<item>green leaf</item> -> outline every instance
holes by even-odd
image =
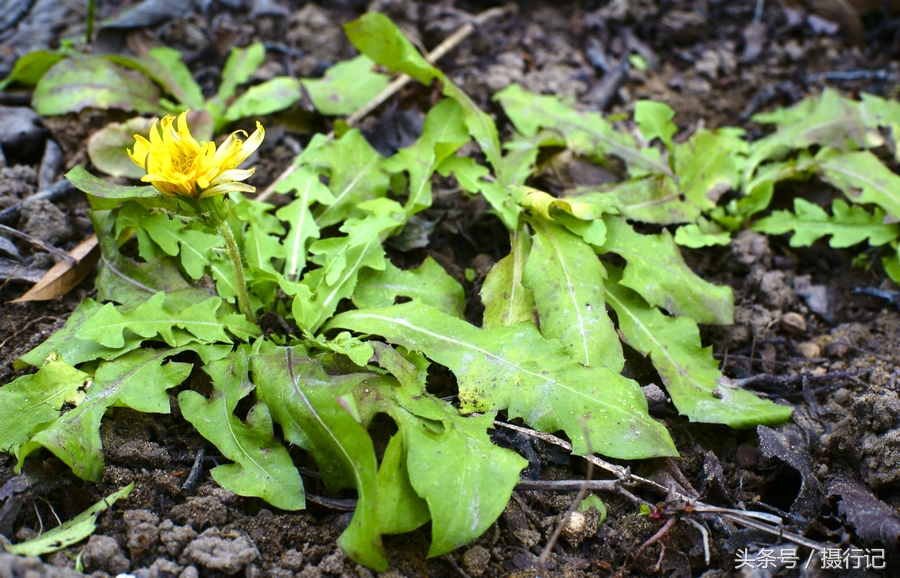
[[[622,218],[606,216],[605,220],[608,233],[607,241],[601,251],[616,253],[627,261],[621,284],[634,290],[652,305],[663,307],[671,314],[687,316],[700,323],[733,324],[733,294],[729,287],[712,285],[693,273],[685,263],[678,247],[674,242],[670,233],[664,230],[660,235],[644,235],[637,233]]]
[[[340,139],[328,141],[314,149],[305,151],[301,158],[306,166],[327,168],[330,177],[328,186],[334,197],[334,202],[326,206],[321,206],[316,212],[316,224],[323,228],[345,220],[348,216],[361,216],[361,212],[355,208],[364,201],[384,197],[387,193],[389,178],[382,167],[384,159],[365,139],[356,128],[343,135]]]
[[[305,79],[301,80],[318,112],[324,115],[340,116],[352,114],[388,86],[390,80],[388,76],[375,70],[375,63],[363,54],[349,60],[341,62],[327,69],[321,79]]]
[[[819,145],[845,151],[863,148],[868,144],[869,137],[860,110],[860,104],[842,96],[832,89],[825,89],[820,98],[805,98],[792,108],[777,110],[773,112],[754,115],[753,121],[765,124],[776,124],[776,132],[756,141],[752,144],[747,166],[748,175],[763,161],[782,157],[793,149],[803,149],[813,145]]]
[[[181,51],[165,46],[159,46],[148,51],[147,57],[142,60],[148,67],[156,80],[166,88],[169,93],[175,97],[185,109],[203,109],[204,101],[202,90],[193,77],[187,66],[183,63]]]
[[[384,162],[384,169],[392,173],[407,172],[409,177],[408,199],[405,208],[408,217],[430,207],[432,202],[431,185],[432,175],[441,163],[452,156],[461,146],[470,140],[463,121],[461,108],[453,99],[446,99],[430,110],[426,116],[422,135],[413,145],[399,150],[396,155]]]
[[[585,368],[569,357],[560,343],[543,339],[534,325],[528,323],[483,330],[420,303],[413,302],[386,308],[345,312],[332,318],[326,329],[341,327],[360,332],[381,335],[391,342],[419,351],[453,371],[459,383],[460,408],[465,413],[508,409],[509,419],[522,418],[532,427],[549,432],[564,430],[572,441],[576,454],[588,451],[581,420],[587,430],[593,450],[613,457],[631,459],[675,454],[675,449],[665,429],[649,417],[645,398],[636,383],[604,368]]]
[[[38,431],[16,452],[19,469],[26,457],[42,447],[48,449],[71,468],[74,474],[83,479],[99,482],[103,475],[104,463],[99,432],[101,420],[107,409],[114,404],[131,408],[141,412],[170,413],[169,402],[166,390],[180,384],[190,373],[192,365],[188,363],[162,362],[185,349],[153,349],[147,348],[131,352],[119,357],[113,361],[101,363],[94,375],[93,382],[81,403]]]
[[[194,280],[202,278],[206,269],[210,265],[212,248],[224,246],[224,240],[220,237],[211,233],[205,228],[187,228],[180,218],[171,219],[167,214],[150,214],[141,208],[132,205],[123,209],[123,213],[130,211],[137,213],[132,218],[168,256],[179,256],[186,273]]]
[[[289,280],[294,281],[305,268],[308,248],[307,244],[309,240],[319,238],[320,230],[309,207],[314,203],[331,204],[336,201],[328,188],[319,179],[319,175],[305,167],[298,167],[275,189],[279,192],[295,191],[295,200],[276,211],[276,216],[289,224],[289,230],[283,241],[285,259],[283,274]]]
[[[302,92],[299,80],[288,77],[275,77],[258,85],[251,87],[233,101],[227,109],[219,126],[239,119],[265,115],[288,108],[302,98]]]
[[[96,518],[118,500],[127,498],[134,488],[134,481],[120,490],[106,497],[72,519],[50,530],[31,540],[19,544],[3,546],[6,551],[15,554],[25,556],[38,556],[59,550],[75,544],[91,535],[96,530]]]
[[[619,213],[632,220],[663,225],[691,222],[695,221],[701,213],[701,209],[695,203],[682,200],[679,196],[674,180],[663,175],[655,175],[626,181],[602,189],[605,193],[614,195],[618,200]]]
[[[159,113],[159,88],[143,74],[122,68],[102,57],[79,57],[66,59],[57,63],[46,72],[35,87],[32,103],[38,114],[49,116],[77,112],[87,108],[132,110],[141,113]]]
[[[208,399],[193,391],[182,391],[178,397],[179,406],[185,418],[228,459],[235,463],[218,466],[210,471],[215,482],[239,495],[261,498],[276,507],[286,510],[297,510],[305,508],[305,496],[301,478],[284,446],[274,437],[272,417],[265,401],[259,401],[250,410],[244,423],[233,414],[237,404],[253,390],[254,386],[249,379],[249,357],[242,348],[225,359],[208,364],[203,368],[213,381],[213,393]]]
[[[413,531],[427,522],[430,518],[428,503],[417,494],[411,483],[407,455],[408,451],[402,433],[392,437],[385,451],[378,471],[377,490],[378,519],[381,532],[385,534],[398,534]]]
[[[122,311],[111,303],[105,305],[78,329],[75,336],[81,339],[90,339],[106,347],[121,348],[125,343],[124,333],[127,330],[146,339],[159,337],[171,346],[179,346],[195,341],[203,343],[220,342],[231,343],[230,339],[225,332],[223,324],[218,318],[216,314],[222,302],[222,298],[212,297],[180,311],[170,311],[164,305],[166,298],[165,292],[159,292],[132,311]],[[190,335],[180,332],[175,333],[175,328],[185,329]]]
[[[90,174],[81,166],[76,166],[64,176],[77,188],[87,194],[105,199],[113,199],[120,202],[133,199],[147,199],[160,196],[159,192],[152,186],[125,186],[112,184],[102,180]]]
[[[841,190],[855,203],[872,203],[878,205],[895,220],[900,219],[900,177],[889,169],[874,155],[867,151],[841,153],[832,149],[822,149],[815,158],[823,180]]]
[[[5,90],[8,85],[12,83],[19,83],[25,85],[35,85],[47,71],[66,56],[61,53],[42,50],[37,50],[19,57],[12,70],[8,76],[0,82],[0,91]]]
[[[310,344],[314,344],[324,349],[347,356],[354,364],[361,367],[365,367],[374,354],[372,346],[367,342],[362,342],[357,338],[350,335],[347,331],[338,333],[333,339],[327,339],[321,335],[309,340]]]
[[[39,373],[20,377],[0,389],[0,438],[3,452],[16,453],[20,445],[25,443],[44,425],[52,422],[60,417],[63,407],[69,404],[76,405],[82,402],[92,381],[89,375],[76,369],[52,352],[43,363]]]
[[[674,238],[675,243],[679,245],[691,248],[698,248],[718,245],[725,246],[729,245],[731,241],[729,233],[719,228],[702,217],[698,217],[698,223],[684,225],[678,228],[675,233]]]
[[[894,283],[900,284],[900,250],[894,254],[883,258],[882,263],[885,271]]]
[[[479,145],[491,165],[498,170],[502,157],[498,133],[494,121],[440,71],[425,60],[409,40],[405,38],[399,28],[384,15],[376,12],[371,12],[345,25],[345,31],[350,41],[361,52],[377,63],[386,67],[391,71],[405,73],[427,86],[436,78],[443,86],[443,94],[454,100],[462,107],[464,121],[469,132]]]
[[[307,274],[301,282],[312,290],[312,300],[296,297],[292,306],[295,319],[302,329],[314,332],[332,315],[341,299],[351,297],[358,281],[358,275],[364,267],[377,270],[384,270],[386,262],[382,242],[387,233],[403,224],[404,216],[402,208],[394,201],[387,199],[376,199],[359,204],[357,209],[369,215],[364,218],[348,218],[339,229],[348,235],[316,241],[310,248],[313,262],[323,266]]]
[[[793,232],[790,242],[791,247],[809,246],[822,237],[830,234],[829,246],[836,248],[843,248],[852,246],[867,240],[873,246],[880,246],[900,237],[900,227],[896,224],[885,224],[885,213],[877,206],[873,216],[860,207],[850,206],[842,199],[836,199],[832,205],[833,216],[829,216],[822,207],[798,197],[794,199],[794,214],[788,211],[774,211],[771,216],[762,219],[754,225],[753,230],[771,235],[775,235]]]
[[[109,360],[140,347],[142,339],[135,335],[128,335],[122,348],[111,348],[105,347],[93,341],[76,337],[76,333],[83,323],[101,309],[102,305],[91,299],[85,299],[79,304],[66,321],[65,325],[56,331],[41,344],[16,360],[13,367],[17,370],[21,370],[28,366],[40,366],[54,353],[71,365],[75,366],[87,361],[102,359]]]
[[[90,214],[102,251],[101,265],[96,282],[99,301],[111,301],[130,307],[136,307],[145,302],[158,292],[166,292],[166,302],[173,308],[184,308],[213,296],[210,290],[192,286],[185,281],[175,261],[169,258],[159,257],[142,264],[119,253],[114,232],[118,211],[95,211]]]
[[[232,47],[231,52],[223,70],[220,84],[216,97],[223,105],[233,96],[238,85],[245,83],[265,60],[265,49],[262,43],[258,42],[252,44],[245,48]]]
[[[649,142],[656,138],[660,139],[669,151],[673,149],[672,138],[679,128],[671,120],[675,114],[674,110],[664,103],[645,100],[641,100],[635,103],[634,119],[638,126],[644,139]]]
[[[350,524],[338,540],[342,549],[357,562],[379,571],[386,571],[388,566],[380,536],[378,515],[376,458],[373,446],[365,427],[357,420],[352,409],[351,390],[371,374],[332,376],[325,373],[318,361],[306,357],[301,348],[277,348],[273,353],[254,355],[252,359],[253,376],[259,397],[268,404],[277,422],[282,426],[286,439],[310,452],[317,465],[327,487],[334,491],[344,488],[354,488],[358,494],[357,506]]]
[[[604,282],[606,271],[591,247],[563,227],[536,218],[529,221],[534,231],[533,244],[525,264],[524,283],[533,293],[537,311],[540,317],[540,330],[544,338],[561,340],[569,355],[583,365],[591,367],[603,367],[617,373],[624,367],[624,357],[615,328],[607,313],[604,296]]]
[[[485,309],[483,317],[483,329],[489,329],[516,324],[522,322],[533,322],[535,307],[534,296],[531,290],[522,284],[526,260],[531,249],[531,238],[519,228],[512,231],[510,240],[511,253],[496,263],[486,277],[482,286],[481,296]]]
[[[503,511],[527,462],[512,451],[498,447],[491,442],[486,430],[492,426],[495,412],[489,412],[482,416],[462,417],[452,405],[429,394],[423,389],[428,362],[420,357],[416,362],[408,361],[390,346],[375,342],[378,363],[399,379],[399,386],[383,377],[366,381],[357,391],[362,405],[377,397],[378,410],[387,412],[396,421],[407,450],[407,470],[414,493],[426,500],[432,521],[432,543],[428,553],[429,557],[439,556],[475,539],[490,527]],[[413,511],[409,525],[426,519],[418,501],[404,489],[401,506]],[[383,496],[379,485],[379,500]]]
[[[580,113],[565,104],[557,97],[533,95],[515,83],[494,95],[494,100],[499,101],[518,131],[527,137],[535,136],[541,128],[552,129],[563,135],[569,148],[580,154],[595,158],[611,154],[620,158],[630,167],[671,176],[671,171],[666,164],[641,150],[628,133],[616,130],[597,112]]]
[[[753,427],[759,424],[776,425],[788,420],[792,411],[790,407],[778,406],[768,400],[761,399],[747,390],[719,386],[716,381],[723,377],[712,354],[712,347],[702,348],[696,322],[684,317],[669,317],[662,314],[657,308],[650,306],[632,291],[615,283],[608,283],[607,288],[607,300],[616,312],[620,330],[626,343],[644,355],[649,354],[679,412],[696,422],[725,424],[737,428]],[[612,281],[621,273],[610,268],[610,277]]]
[[[366,269],[361,272],[352,299],[357,308],[377,308],[392,305],[397,297],[405,297],[418,300],[449,315],[464,319],[465,295],[463,287],[429,256],[418,269],[410,270],[401,270],[388,261],[383,271]]]
[[[713,208],[721,195],[736,186],[743,166],[743,155],[747,150],[747,144],[740,138],[744,132],[739,129],[720,129],[716,131],[701,129],[693,134],[687,142],[675,145],[675,170],[679,180],[678,188],[679,200],[682,194],[685,199],[704,210]]]
[[[897,147],[897,143],[900,142],[900,103],[892,99],[884,99],[874,95],[866,93],[861,93],[861,110],[864,121],[870,128],[884,127],[890,129],[891,135],[894,142],[895,154],[895,159],[900,160],[900,147]]]
[[[87,152],[92,164],[101,171],[112,176],[139,179],[146,174],[144,168],[135,164],[127,155],[127,150],[133,148],[135,141],[134,134],[148,134],[153,120],[148,118],[140,117],[135,117],[123,123],[111,123],[90,136],[87,143]],[[75,169],[84,169],[79,166]],[[115,185],[106,185],[110,187]]]

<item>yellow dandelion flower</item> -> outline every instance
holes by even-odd
[[[263,127],[257,121],[257,129],[248,137],[245,131],[235,131],[218,147],[212,142],[199,142],[191,135],[184,112],[177,117],[167,116],[154,122],[150,129],[149,140],[140,135],[135,135],[134,149],[127,152],[134,163],[144,168],[147,174],[140,180],[150,183],[164,195],[203,198],[234,191],[255,192],[256,188],[242,182],[251,176],[255,169],[238,169],[237,167],[259,147],[265,136]]]

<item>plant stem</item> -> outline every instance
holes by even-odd
[[[217,229],[220,235],[225,239],[227,252],[231,260],[234,271],[237,288],[239,307],[249,321],[255,323],[256,319],[253,311],[250,305],[249,297],[247,291],[240,252],[227,219],[223,219],[218,222]]]
[[[88,0],[88,10],[86,20],[85,43],[90,44],[92,39],[95,16],[96,6],[96,0]]]

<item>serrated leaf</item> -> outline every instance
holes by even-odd
[[[38,114],[49,116],[81,111],[85,108],[116,109],[135,111],[141,113],[156,113],[160,110],[158,89],[155,84],[142,74],[116,65],[104,58],[87,56],[66,59],[55,64],[41,77],[34,90],[32,104]]]
[[[184,269],[192,279],[200,279],[203,275],[210,262],[212,248],[225,246],[222,238],[203,229],[189,229],[179,218],[171,219],[165,214],[140,216],[138,221],[140,228],[147,232],[150,238],[169,256],[179,256]]]
[[[324,115],[349,115],[362,107],[386,87],[390,81],[389,76],[376,71],[374,62],[363,54],[349,60],[341,62],[327,69],[321,79],[302,79],[301,82],[306,89],[317,111]]]
[[[252,75],[265,60],[265,48],[261,42],[256,42],[244,48],[232,47],[221,76],[221,81],[216,96],[219,101],[224,104],[233,96],[237,86],[248,81]]]
[[[809,246],[822,237],[830,235],[829,246],[836,248],[849,247],[867,240],[871,246],[880,246],[900,237],[900,225],[884,223],[885,213],[878,207],[872,216],[861,207],[851,206],[841,199],[836,199],[832,205],[833,215],[829,216],[822,207],[798,197],[794,199],[794,213],[787,211],[774,211],[771,216],[762,219],[754,225],[753,230],[771,235],[775,235],[793,232],[789,246],[796,247]]]
[[[740,138],[743,134],[742,129],[724,128],[716,131],[701,129],[695,132],[686,143],[674,145],[675,172],[679,179],[678,188],[679,199],[684,198],[704,210],[713,208],[721,195],[736,186],[743,166],[743,156],[748,150],[747,144]]]
[[[697,248],[720,245],[721,246],[726,246],[730,244],[731,240],[729,233],[718,228],[713,224],[699,216],[698,223],[694,223],[680,226],[676,231],[674,237],[675,243],[681,246],[685,246],[691,248]]]
[[[626,181],[604,188],[602,192],[615,195],[618,201],[619,213],[632,220],[663,225],[675,224],[695,221],[701,213],[701,209],[694,203],[683,200],[679,197],[675,182],[670,178],[663,175],[655,175]]]
[[[882,259],[882,264],[886,272],[893,282],[900,285],[900,250],[892,255],[887,256]]]
[[[727,325],[733,323],[733,294],[729,287],[712,285],[693,273],[685,263],[678,247],[674,242],[670,233],[664,230],[660,235],[644,235],[637,233],[622,218],[606,216],[605,220],[608,233],[607,241],[601,248],[603,252],[614,252],[627,261],[621,284],[634,290],[652,305],[662,307],[672,314],[690,317],[699,323],[713,323]]]
[[[175,261],[170,258],[156,258],[145,263],[140,263],[120,253],[116,241],[115,228],[117,211],[95,211],[91,212],[91,218],[98,236],[102,252],[101,266],[96,281],[99,301],[111,301],[130,307],[136,307],[145,302],[158,292],[164,291],[167,297],[166,301],[173,308],[184,308],[213,296],[210,290],[193,287],[185,281]]]
[[[752,172],[763,161],[783,156],[793,149],[803,149],[813,145],[820,145],[846,151],[864,148],[867,143],[866,127],[861,114],[859,103],[842,96],[832,89],[825,89],[820,98],[809,98],[801,101],[793,107],[754,115],[753,121],[766,124],[776,124],[776,132],[753,143],[747,165],[748,172]]]
[[[462,108],[464,121],[469,132],[476,141],[492,166],[496,169],[500,166],[502,157],[497,129],[494,121],[475,104],[472,100],[438,69],[425,60],[395,24],[385,15],[375,12],[370,12],[344,26],[348,38],[360,52],[392,71],[405,73],[427,86],[435,79],[439,80],[443,86],[443,94],[457,102]]]
[[[40,370],[36,374],[23,376],[0,388],[0,443],[4,452],[15,453],[21,445],[25,443],[44,425],[52,422],[60,417],[62,408],[68,404],[76,405],[82,402],[92,381],[89,375],[76,369],[52,352],[43,363]]]
[[[614,282],[620,273],[610,268],[611,283],[607,284],[607,300],[616,312],[620,330],[626,343],[644,355],[649,355],[677,409],[692,421],[707,423],[720,423],[739,428],[753,427],[759,424],[775,425],[789,419],[792,411],[789,407],[779,406],[742,389],[719,386],[716,380],[722,377],[717,361],[712,357],[712,347],[702,348],[696,322],[684,317],[668,317],[642,300],[636,293]]]
[[[649,142],[656,138],[659,138],[670,152],[673,147],[672,138],[679,128],[671,120],[675,114],[674,110],[664,103],[645,100],[641,100],[635,103],[634,119],[639,128],[644,139]]]
[[[485,309],[483,317],[483,328],[490,329],[528,321],[533,322],[535,307],[534,296],[531,290],[522,284],[526,260],[531,249],[531,238],[520,228],[512,230],[510,238],[511,253],[496,263],[486,277],[482,286],[481,296]]]
[[[170,311],[164,305],[166,298],[165,292],[159,292],[132,311],[121,311],[111,303],[107,303],[77,330],[76,337],[83,339],[90,339],[106,347],[121,348],[125,344],[124,332],[128,330],[146,339],[159,337],[171,346],[183,346],[189,341],[198,341],[202,343],[223,342],[231,342],[216,314],[223,301],[217,297],[212,297],[180,311]],[[177,334],[172,330],[177,327],[186,330],[191,335]]]
[[[539,219],[530,219],[530,223],[534,231],[532,247],[525,264],[523,282],[532,291],[540,321],[541,334],[546,338],[559,340],[571,357],[587,367],[603,367],[617,373],[624,367],[624,357],[615,328],[606,311],[603,288],[606,271],[590,246],[564,228]]]
[[[42,447],[48,449],[71,468],[74,474],[83,479],[99,482],[103,474],[104,463],[99,429],[101,421],[107,409],[114,404],[131,408],[141,412],[170,413],[169,402],[166,390],[180,384],[190,373],[192,364],[171,362],[164,364],[165,359],[185,349],[151,349],[147,348],[124,354],[113,361],[101,363],[94,375],[92,384],[81,403],[35,433],[16,453],[20,469],[26,457]]]
[[[494,95],[494,100],[499,101],[518,131],[527,137],[535,136],[541,128],[554,129],[564,136],[568,147],[579,154],[595,158],[610,154],[620,157],[629,167],[635,167],[643,171],[672,175],[668,166],[657,158],[642,151],[628,133],[616,130],[597,112],[580,113],[565,104],[557,97],[531,94],[517,84],[513,84]]]
[[[295,199],[289,204],[276,210],[276,216],[289,224],[289,230],[283,241],[285,259],[283,274],[288,280],[295,281],[305,267],[309,240],[318,238],[320,230],[309,207],[314,203],[332,204],[335,200],[328,188],[319,180],[319,175],[305,167],[298,167],[280,185],[277,190],[281,192],[294,191]]]
[[[569,357],[560,343],[543,339],[534,325],[526,323],[487,330],[483,330],[420,303],[413,302],[386,308],[345,312],[332,318],[326,329],[339,327],[383,336],[391,342],[419,351],[452,370],[458,379],[460,407],[466,413],[507,409],[510,419],[521,417],[530,425],[542,431],[565,431],[573,443],[576,453],[588,451],[581,420],[590,436],[592,450],[614,457],[631,459],[674,454],[675,449],[666,431],[647,414],[646,400],[636,383],[604,368],[585,368]]]
[[[185,418],[228,459],[235,463],[214,467],[210,473],[216,482],[239,495],[262,498],[274,506],[286,510],[297,510],[305,508],[305,496],[301,478],[284,446],[274,437],[272,417],[265,401],[259,401],[251,408],[244,423],[233,414],[237,404],[255,388],[249,379],[249,360],[246,351],[238,350],[227,358],[205,365],[204,370],[212,377],[213,393],[208,399],[193,391],[182,391],[178,397],[179,406]]]
[[[258,85],[251,87],[238,97],[232,103],[226,110],[222,124],[244,118],[267,115],[287,108],[299,101],[302,96],[300,81],[294,78],[279,76],[266,81]]]
[[[895,159],[900,160],[900,147],[897,146],[900,141],[900,103],[892,99],[888,100],[868,93],[861,93],[861,110],[864,121],[869,126],[873,128],[882,127],[889,128],[894,142],[895,154]]]
[[[365,139],[358,130],[354,129],[345,134],[339,139],[326,142],[317,148],[306,151],[302,158],[306,166],[328,168],[330,177],[328,186],[334,197],[334,202],[326,206],[320,206],[315,213],[316,224],[323,228],[342,221],[351,216],[358,216],[362,214],[355,208],[364,201],[384,197],[388,190],[389,179],[382,167],[384,159]]]
[[[494,411],[481,416],[462,417],[451,404],[427,394],[424,389],[424,377],[428,363],[420,358],[416,364],[404,359],[396,350],[384,344],[376,343],[378,363],[399,379],[399,385],[382,377],[366,381],[357,391],[362,404],[374,402],[397,422],[407,450],[406,460],[410,483],[416,494],[426,500],[432,523],[432,543],[428,553],[429,557],[439,556],[475,539],[486,530],[502,513],[527,462],[512,451],[498,447],[492,443],[486,431],[493,425]],[[408,496],[405,506],[414,513],[407,522],[410,526],[425,519],[415,496]]]
[[[66,321],[65,325],[56,331],[43,343],[17,359],[14,364],[15,370],[21,370],[28,366],[39,366],[54,353],[74,366],[78,365],[84,362],[99,359],[109,360],[140,347],[142,339],[135,335],[127,335],[122,348],[113,348],[105,347],[91,340],[78,338],[75,334],[84,322],[104,307],[92,299],[85,299],[79,304]]]
[[[473,193],[479,192],[482,182],[481,178],[490,174],[490,170],[486,167],[477,163],[472,157],[464,157],[452,156],[445,159],[436,169],[441,176],[448,177],[452,174],[459,184],[466,192]]]
[[[109,495],[72,519],[28,541],[13,545],[6,544],[4,547],[7,552],[24,556],[38,556],[59,550],[75,544],[91,535],[96,530],[96,518],[118,500],[127,498],[134,488],[134,481],[120,490]]]
[[[817,164],[823,180],[841,190],[852,200],[857,203],[872,203],[878,205],[895,221],[900,220],[900,177],[889,169],[874,155],[867,151],[841,153],[832,149],[822,149],[816,156],[814,160]]]
[[[471,140],[464,125],[462,108],[453,99],[446,99],[430,110],[426,116],[422,134],[413,145],[399,150],[396,155],[384,162],[384,169],[393,173],[404,171],[408,173],[409,179],[408,199],[405,205],[407,216],[411,216],[429,207],[432,203],[431,186],[432,175],[441,163],[452,156],[461,146]]]
[[[278,348],[272,353],[254,355],[252,359],[253,376],[259,398],[268,404],[277,422],[282,426],[286,439],[310,452],[329,489],[354,488],[358,494],[357,506],[350,524],[337,542],[354,560],[378,571],[385,571],[388,567],[380,536],[378,519],[376,459],[373,446],[365,427],[357,421],[348,407],[347,397],[354,387],[370,375],[328,376],[317,361],[306,357],[302,349]]]
[[[397,297],[405,297],[418,300],[443,312],[461,319],[464,319],[465,293],[461,285],[454,279],[432,258],[428,257],[419,268],[411,270],[401,270],[388,261],[383,271],[367,269],[360,273],[357,285],[353,293],[353,302],[359,308],[377,308],[392,305]]]
[[[309,339],[310,345],[315,345],[327,350],[347,356],[354,364],[361,367],[365,367],[374,353],[372,346],[367,342],[363,342],[355,337],[351,336],[349,332],[344,331],[339,333],[331,339],[327,339],[321,335]]]

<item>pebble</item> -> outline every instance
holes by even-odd
[[[810,341],[809,341],[796,344],[796,347],[801,356],[808,359],[817,358],[821,356],[821,348],[817,343]]]
[[[787,331],[795,335],[805,334],[807,330],[807,326],[806,321],[803,316],[795,312],[789,312],[782,315],[780,320],[782,327]]]

